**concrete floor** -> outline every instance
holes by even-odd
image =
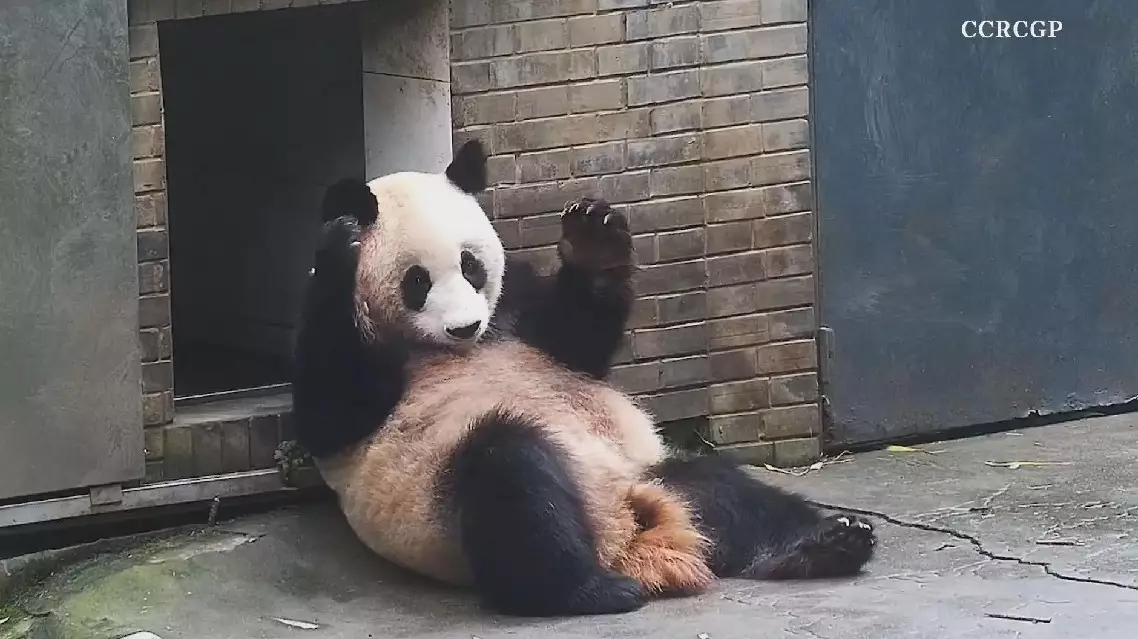
[[[0,637],[119,637],[144,629],[164,639],[187,638],[351,637],[482,638],[658,637],[719,639],[953,637],[1133,637],[1138,613],[1138,415],[1095,419],[921,447],[925,452],[884,451],[860,455],[798,477],[760,470],[763,477],[825,503],[862,510],[878,521],[882,550],[867,574],[855,580],[788,584],[729,581],[698,598],[653,603],[637,613],[614,617],[527,621],[486,616],[465,593],[445,590],[406,575],[370,555],[354,538],[334,508],[324,503],[226,522],[208,531],[181,532],[163,540],[130,545],[58,568],[53,576],[0,607]],[[1015,461],[1059,462],[1010,468],[990,464]],[[295,628],[277,619],[314,623],[315,629]]]

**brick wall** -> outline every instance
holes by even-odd
[[[756,463],[801,464],[819,455],[820,416],[815,345],[813,222],[808,139],[806,0],[712,0],[661,2],[654,0],[452,0],[452,106],[456,143],[477,136],[489,147],[492,187],[482,200],[508,247],[546,269],[554,265],[559,209],[566,200],[593,193],[620,204],[629,216],[641,269],[636,284],[639,297],[614,381],[640,396],[662,422],[706,418],[704,437],[720,449]]]

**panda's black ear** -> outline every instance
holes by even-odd
[[[455,154],[445,173],[448,179],[457,187],[466,193],[472,195],[483,191],[488,185],[486,162],[486,156],[480,140],[472,139],[463,144]]]
[[[335,183],[326,190],[322,205],[322,221],[327,222],[343,216],[350,216],[355,218],[361,226],[368,226],[374,223],[378,216],[378,203],[373,193],[364,181],[356,178],[345,178]]]

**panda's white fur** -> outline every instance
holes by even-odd
[[[855,517],[823,517],[802,499],[763,485],[724,458],[670,459],[652,418],[629,397],[603,381],[622,336],[631,301],[631,239],[626,220],[602,201],[585,199],[568,204],[563,214],[562,265],[557,275],[543,278],[506,257],[501,241],[473,195],[485,186],[485,157],[477,143],[467,143],[444,174],[404,172],[330,189],[323,237],[306,299],[293,384],[294,412],[300,443],[310,450],[354,531],[375,553],[419,573],[456,585],[474,585],[493,609],[516,614],[596,614],[633,610],[652,595],[700,592],[718,575],[778,579],[853,574],[869,559],[874,541],[871,527]]]

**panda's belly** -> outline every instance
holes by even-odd
[[[531,418],[570,454],[587,504],[595,511],[607,513],[620,506],[612,502],[618,485],[631,484],[645,467],[662,460],[665,450],[650,418],[626,396],[604,385],[566,372],[522,344],[506,342],[488,345],[463,358],[449,357],[420,363],[412,373],[404,399],[376,436],[354,453],[336,462],[324,461],[320,469],[340,498],[341,507],[356,533],[374,551],[401,565],[435,578],[460,585],[469,583],[469,570],[463,558],[451,518],[437,492],[437,476],[471,424],[486,413],[502,408]]]

